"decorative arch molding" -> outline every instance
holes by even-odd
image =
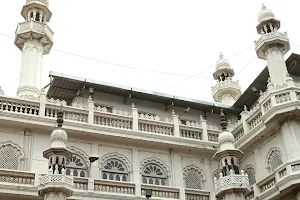
[[[147,158],[142,161],[140,165],[140,170],[141,174],[143,172],[143,168],[148,164],[155,164],[161,166],[162,168],[165,172],[168,178],[169,176],[170,178],[170,172],[169,172],[167,164],[159,159],[155,157],[150,157],[152,158]]]
[[[117,159],[123,162],[127,168],[127,169],[129,173],[132,171],[131,168],[131,164],[127,157],[126,157],[123,155],[116,152],[111,152],[113,153],[108,153],[102,156],[99,160],[99,165],[101,170],[103,170],[103,165],[107,160],[112,159]]]
[[[203,171],[197,166],[193,165],[189,165],[183,169],[183,174],[185,185],[186,188],[197,189],[203,190],[204,186],[205,179]]]
[[[186,176],[189,170],[194,169],[196,171],[197,175],[201,176],[204,182],[205,178],[205,176],[202,170],[197,166],[193,164],[192,165],[186,166],[183,170],[183,177],[186,178]]]
[[[266,159],[266,164],[267,168],[270,172],[274,170],[276,167],[275,168],[271,166],[271,162],[272,160],[270,159],[274,159],[274,153],[276,156],[276,154],[278,155],[280,160],[278,162],[279,165],[277,166],[281,165],[279,163],[283,164],[282,163],[282,153],[281,149],[277,147],[272,147],[274,148],[271,148],[267,154]]]
[[[20,146],[15,143],[11,141],[8,141],[0,143],[0,168],[16,170],[23,170],[24,164],[24,160],[25,154],[23,150]]]
[[[11,141],[8,141],[0,143],[0,149],[4,148],[2,147],[10,146],[15,149],[17,150],[19,158],[21,159],[24,158],[25,154],[23,150],[20,146],[15,143]]]
[[[71,147],[66,148],[74,154],[76,154],[82,157],[87,167],[89,168],[90,164],[89,157],[84,151],[74,146],[69,146]]]
[[[250,185],[254,185],[252,184],[256,183],[255,170],[254,166],[252,164],[248,164],[244,169],[245,172],[248,176]]]

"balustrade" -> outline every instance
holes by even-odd
[[[215,133],[208,133],[208,140],[212,142],[218,142],[218,138],[219,134]]]
[[[196,190],[192,189],[185,189],[185,200],[209,200],[210,198],[209,192]]]
[[[192,127],[184,125],[180,125],[179,129],[180,131],[180,137],[189,138],[191,139],[202,140],[202,129],[194,127]]]
[[[6,183],[30,185],[34,186],[35,175],[34,173],[21,171],[17,171],[2,169],[0,169],[0,182]]]
[[[146,194],[146,189],[152,189],[152,197],[164,198],[179,199],[179,189],[177,188],[166,187],[162,186],[146,185],[142,185],[141,190],[141,194],[144,195]]]
[[[74,177],[74,189],[79,190],[88,190],[88,179],[84,178],[80,178]]]
[[[95,180],[94,185],[94,190],[97,191],[112,193],[126,194],[133,195],[135,194],[135,184],[126,182],[121,182],[102,180]]]

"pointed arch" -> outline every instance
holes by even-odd
[[[272,172],[279,166],[283,163],[282,158],[282,152],[279,147],[274,147],[270,149],[267,155],[266,160],[266,165],[270,172]]]
[[[204,186],[203,187],[203,183],[205,179],[203,171],[198,167],[194,165],[189,165],[183,169],[183,175],[186,189],[187,188],[203,190]]]
[[[89,157],[88,154],[84,151],[74,146],[71,146],[67,148],[74,154],[80,155],[83,159],[87,167],[88,166],[90,165]]]
[[[112,152],[114,153],[110,153],[103,155],[100,159],[99,164],[101,172],[101,178],[104,179],[119,181],[126,181],[126,182],[130,181],[130,176],[131,166],[130,162],[127,157],[123,155],[116,152]]]
[[[244,170],[245,172],[248,176],[249,180],[249,184],[252,185],[256,183],[255,173],[255,169],[253,165],[246,165],[245,169]]]
[[[161,185],[168,185],[170,174],[169,176],[169,171],[167,166],[166,163],[165,163],[157,158],[153,157],[152,158],[148,158],[143,160],[141,163],[140,167],[140,171],[142,176],[142,183],[148,184]]]
[[[88,156],[85,152],[78,148],[73,146],[67,148],[72,152],[72,154],[71,158],[67,160],[66,165],[66,174],[69,175],[73,174],[74,176],[83,177],[87,177],[90,163],[88,157]]]
[[[7,141],[7,142],[0,143],[0,168],[7,169],[16,170],[20,170],[21,168],[21,159],[23,159],[25,155],[23,150],[20,146],[16,144],[11,141]]]

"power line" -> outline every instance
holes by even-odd
[[[177,81],[180,82],[182,82],[187,80],[191,78],[206,79],[211,79],[213,78],[206,77],[202,77],[196,76],[204,72],[213,67],[214,66],[211,66],[195,74],[191,75],[185,75],[174,73],[159,71],[147,69],[143,69],[139,68],[111,62],[105,61],[98,59],[85,56],[68,52],[57,49],[53,49],[54,51],[65,54],[77,57],[84,59],[90,60],[103,63],[121,67],[130,69],[143,71],[160,74],[168,75],[173,76],[184,77],[184,79]],[[252,45],[230,57],[230,59],[231,59],[244,52],[249,49],[253,47],[255,45]],[[0,31],[0,35],[12,39],[14,39],[14,37],[12,37],[1,32]],[[174,82],[176,83],[171,84],[169,87],[172,86],[178,82]]]

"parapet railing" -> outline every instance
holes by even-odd
[[[129,110],[122,110],[114,109],[110,112],[104,107],[96,107],[90,98],[86,104],[73,103],[73,104],[69,105],[64,101],[52,99],[47,99],[45,94],[41,93],[40,97],[36,98],[31,97],[27,97],[24,99],[8,97],[0,94],[0,111],[5,112],[18,113],[24,115],[32,115],[56,119],[59,109],[63,110],[65,120],[84,124],[100,126],[119,129],[124,129],[160,135],[163,135],[171,137],[176,137],[193,140],[197,140],[213,142],[217,142],[217,139],[220,132],[218,126],[209,124],[201,116],[199,122],[189,121],[182,125],[175,112],[170,116],[162,120],[157,116],[152,116],[145,114],[139,114],[138,109],[134,106]]]
[[[99,179],[79,177],[58,175],[46,175],[42,176],[31,172],[12,170],[8,170],[0,169],[0,185],[15,185],[14,189],[20,186],[30,187],[32,193],[28,193],[27,195],[31,194],[35,196],[37,195],[37,186],[43,185],[51,181],[66,182],[66,184],[76,192],[76,196],[86,196],[86,193],[92,193],[110,195],[120,195],[128,199],[131,197],[135,200],[137,196],[141,197],[145,196],[145,192],[147,189],[151,189],[153,198],[173,199],[190,200],[210,200],[210,192],[208,191],[192,189],[172,187],[170,186],[153,185],[128,182],[115,181]],[[56,176],[62,179],[51,178],[51,176]],[[9,193],[9,190],[6,191]]]
[[[236,142],[242,139],[245,135],[257,132],[258,128],[262,126],[265,120],[269,120],[272,115],[276,112],[278,112],[277,109],[294,105],[294,103],[300,103],[300,83],[296,82],[292,80],[288,79],[287,83],[281,86],[274,87],[270,82],[268,85],[268,89],[264,92],[260,92],[260,96],[257,104],[250,110],[245,106],[244,111],[240,112],[241,118],[239,121],[234,124],[229,123],[230,130],[233,134]]]

